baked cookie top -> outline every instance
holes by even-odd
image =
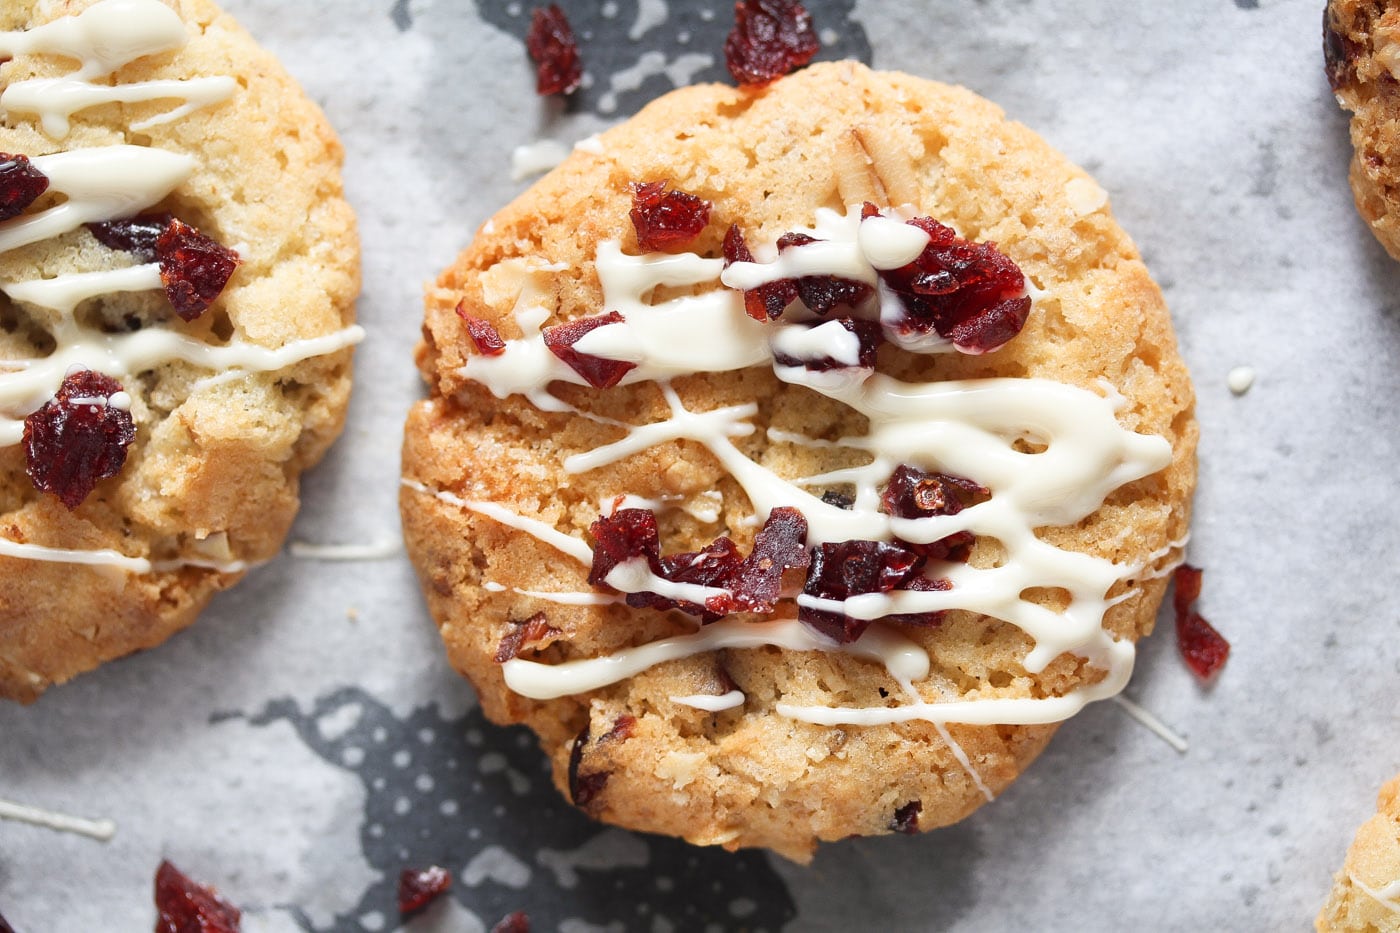
[[[764,846],[805,861],[818,840],[929,828],[957,821],[1006,787],[1075,709],[1122,688],[1186,537],[1196,438],[1192,394],[1162,298],[1095,182],[990,103],[963,89],[844,62],[815,66],[756,91],[701,85],[665,95],[624,124],[578,146],[566,162],[493,218],[429,292],[419,363],[431,393],[408,417],[401,502],[407,543],[454,665],[472,680],[489,717],[531,725],[552,757],[556,783],[594,817],[725,847]],[[952,277],[1015,262],[1014,294],[967,328],[914,322],[912,290],[950,294],[936,272],[912,285],[912,269],[953,232]],[[665,182],[711,205],[699,235],[662,253],[643,249],[629,217]]]
[[[338,174],[343,152],[324,118],[281,67],[229,17],[206,0],[0,3],[0,104],[6,116],[0,128],[0,306],[0,696],[28,701],[47,687],[110,658],[158,643],[191,621],[212,595],[276,553],[294,515],[300,472],[318,460],[342,427],[350,383],[350,351],[363,333],[351,323],[358,282],[358,240]]]
[[[1377,813],[1359,828],[1346,856],[1344,867],[1338,872],[1331,893],[1316,921],[1316,929],[1322,933],[1393,933],[1400,930],[1400,775],[1382,786],[1378,796]]]
[[[1352,113],[1350,132],[1354,152],[1348,173],[1357,209],[1389,254],[1400,260],[1400,5],[1352,0],[1329,0],[1324,16],[1324,51],[1327,76],[1341,106]]]

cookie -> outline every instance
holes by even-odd
[[[610,823],[727,847],[765,846],[804,862],[820,841],[952,824],[1004,790],[1078,707],[1121,690],[1185,540],[1194,472],[1193,396],[1162,297],[1094,182],[1028,130],[967,90],[843,62],[814,66],[754,92],[710,84],[674,91],[588,144],[487,223],[429,291],[418,362],[430,391],[406,422],[401,507],[407,545],[453,665],[471,680],[490,719],[530,725],[551,759],[555,784],[587,813]]]
[[[350,350],[363,334],[352,322],[359,272],[354,216],[341,194],[341,147],[321,114],[280,66],[229,17],[206,0],[69,0],[55,3],[4,2],[0,8],[4,124],[0,132],[0,376],[0,696],[23,701],[103,661],[157,644],[192,621],[210,598],[277,553],[297,509],[299,475],[321,457],[342,427],[350,385]]]
[[[1378,240],[1392,256],[1400,260],[1400,5],[1352,0],[1329,0],[1324,16],[1324,52],[1327,77],[1340,105],[1352,113],[1350,133],[1354,151],[1349,174],[1356,207]]]
[[[1360,827],[1347,854],[1344,867],[1337,875],[1331,893],[1316,921],[1316,929],[1322,933],[1344,933],[1351,930],[1360,933],[1393,933],[1400,930],[1400,775],[1381,787],[1377,803],[1377,813]]]

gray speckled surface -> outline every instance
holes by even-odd
[[[1191,560],[1207,569],[1202,609],[1233,642],[1232,659],[1214,687],[1202,689],[1179,661],[1168,625],[1144,645],[1130,695],[1191,741],[1183,756],[1107,703],[1066,724],[1048,752],[1002,799],[959,826],[920,837],[853,841],[825,848],[807,869],[752,854],[741,860],[577,823],[553,803],[536,756],[512,733],[480,725],[469,689],[448,670],[405,559],[324,563],[284,556],[217,600],[198,625],[164,645],[53,690],[32,708],[0,707],[0,797],[119,823],[108,843],[0,821],[0,909],[19,932],[149,929],[153,868],[166,856],[247,908],[246,930],[394,928],[384,878],[403,864],[442,859],[459,874],[456,891],[410,930],[478,930],[516,907],[535,912],[541,930],[789,928],[807,930],[1303,930],[1381,782],[1400,768],[1400,609],[1394,596],[1400,524],[1391,494],[1400,430],[1400,272],[1356,218],[1345,182],[1346,126],[1320,71],[1320,2],[1198,0],[1180,4],[1007,0],[854,5],[876,65],[964,84],[991,98],[1096,174],[1166,292],[1199,393],[1201,476]],[[537,101],[518,38],[482,20],[475,4],[442,0],[351,0],[314,4],[229,0],[227,5],[305,84],[344,136],[349,194],[360,213],[366,261],[357,387],[346,437],[310,479],[294,539],[322,543],[395,541],[399,422],[420,388],[410,360],[419,325],[421,287],[522,184],[508,180],[511,147],[546,136],[572,142],[614,118]],[[625,70],[648,50],[675,48],[682,17],[693,17],[689,51],[716,55],[696,5],[619,0],[609,68]],[[590,102],[615,89],[619,116],[670,82],[657,74],[630,93],[596,72]],[[856,43],[840,3],[811,3],[819,24]],[[1227,372],[1251,365],[1259,379],[1242,398],[1228,392]],[[486,18],[510,27],[510,5],[493,3]],[[634,40],[626,34],[639,17],[657,23]]]

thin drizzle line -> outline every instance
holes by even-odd
[[[1390,900],[1386,895],[1393,890],[1400,895],[1400,880],[1390,883],[1384,890],[1375,890],[1359,880],[1355,875],[1348,871],[1347,876],[1349,880],[1379,904],[1395,913],[1400,914],[1400,902]]]
[[[103,842],[109,841],[115,834],[117,828],[115,822],[109,819],[92,820],[38,808],[0,799],[0,820],[8,820],[25,823],[62,832],[85,836]]]
[[[1153,714],[1123,695],[1120,694],[1111,698],[1126,714],[1155,734],[1179,753],[1184,754],[1190,749],[1187,740],[1179,735]]]
[[[384,540],[375,543],[365,544],[318,544],[301,541],[294,541],[289,544],[288,551],[294,557],[302,559],[329,561],[368,561],[389,559],[400,553],[401,548],[397,541]]]

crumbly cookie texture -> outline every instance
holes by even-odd
[[[531,700],[508,689],[496,656],[503,639],[539,612],[549,627],[520,656],[552,664],[600,656],[696,630],[695,617],[617,605],[566,605],[518,591],[588,592],[587,568],[544,542],[454,501],[487,501],[584,542],[602,504],[626,493],[670,504],[658,512],[664,553],[696,550],[727,533],[747,555],[757,529],[752,502],[710,451],[690,440],[659,443],[599,470],[567,472],[565,458],[620,440],[624,432],[598,418],[637,424],[666,420],[670,409],[653,381],[601,390],[555,384],[553,392],[589,416],[540,410],[517,394],[500,400],[460,371],[477,351],[455,310],[459,303],[512,339],[522,334],[514,310],[522,294],[551,310],[548,324],[606,312],[594,257],[601,241],[618,240],[625,254],[637,254],[629,183],[663,179],[714,204],[709,226],[689,249],[714,258],[732,222],[755,244],[811,224],[817,208],[909,204],[974,240],[994,240],[1047,295],[1038,299],[1022,334],[994,353],[917,355],[883,348],[881,370],[911,382],[1031,376],[1123,395],[1119,424],[1171,442],[1169,467],[1114,490],[1100,508],[1077,526],[1039,529],[1038,535],[1060,547],[1142,567],[1115,586],[1104,626],[1117,638],[1134,639],[1151,630],[1167,567],[1184,539],[1194,478],[1193,396],[1160,292],[1108,210],[1104,190],[1025,127],[965,89],[844,62],[814,66],[755,92],[710,84],[673,91],[574,155],[482,227],[474,241],[429,291],[418,363],[431,391],[407,419],[401,504],[407,544],[453,664],[474,683],[487,716],[500,723],[528,723],[551,758],[556,784],[596,819],[728,848],[765,845],[798,862],[810,859],[818,841],[943,826],[969,814],[1005,788],[1045,747],[1054,725],[938,725],[920,719],[889,725],[817,725],[779,715],[777,704],[883,707],[900,703],[900,689],[882,665],[847,653],[765,647],[721,650],[658,664],[609,687],[551,700]],[[765,366],[677,378],[671,384],[687,409],[700,412],[757,402],[753,433],[733,441],[749,458],[781,477],[808,476],[860,462],[847,451],[782,442],[783,431],[831,441],[864,433],[865,417],[805,387],[783,383]],[[1103,675],[1068,653],[1033,675],[1022,665],[1032,641],[1013,625],[969,611],[952,611],[938,628],[905,627],[902,634],[930,653],[933,670],[919,688],[926,700],[1058,695]],[[707,713],[672,698],[743,692],[737,708]],[[979,539],[971,563],[995,565],[998,543]],[[1025,594],[1053,609],[1063,593]]]
[[[1395,933],[1400,930],[1400,775],[1382,786],[1378,796],[1377,813],[1359,828],[1347,853],[1343,869],[1336,876],[1332,890],[1316,921],[1316,929],[1321,933]]]
[[[1327,75],[1340,105],[1352,113],[1350,132],[1354,152],[1348,173],[1357,209],[1389,254],[1400,260],[1400,3],[1359,0],[1329,0],[1324,18],[1324,47]]]
[[[0,447],[0,534],[23,554],[0,554],[0,696],[28,703],[48,687],[113,658],[156,645],[193,621],[215,592],[235,584],[247,567],[275,556],[297,510],[299,475],[319,460],[342,428],[350,387],[350,353],[343,344],[289,365],[233,373],[172,358],[120,376],[137,429],[124,466],[72,510],[30,483],[23,443]],[[33,359],[54,351],[55,335],[70,317],[84,335],[166,331],[209,346],[276,350],[347,331],[359,285],[359,249],[353,213],[341,194],[342,147],[321,113],[280,65],[230,17],[205,0],[174,0],[189,39],[180,49],[142,56],[93,81],[121,86],[156,80],[229,76],[237,82],[231,96],[164,123],[132,127],[179,107],[181,99],[101,104],[75,113],[67,136],[49,135],[36,114],[10,110],[0,128],[0,151],[30,156],[125,144],[193,158],[190,175],[148,211],[170,212],[237,252],[243,261],[214,305],[193,323],[178,319],[161,291],[113,292],[82,302],[71,315],[0,295],[0,361]],[[82,227],[0,254],[0,284],[130,267],[141,260],[102,245]],[[0,4],[0,30],[29,30],[95,6],[83,0],[36,3],[13,1]],[[27,79],[72,76],[82,63],[63,55],[24,52],[0,67],[0,81],[10,88]],[[84,556],[106,551],[153,565],[151,572],[34,557],[37,546]],[[23,410],[0,413],[22,419]]]

